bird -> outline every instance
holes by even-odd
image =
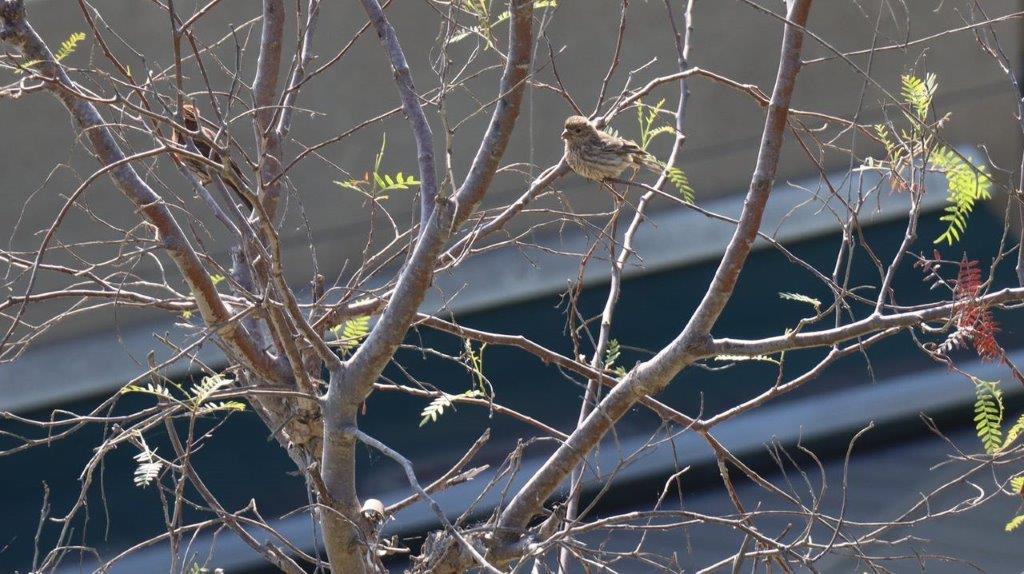
[[[631,167],[635,170],[642,167],[659,174],[662,169],[661,164],[651,155],[634,142],[597,129],[586,117],[575,115],[566,118],[561,136],[565,141],[565,157],[568,164],[578,175],[591,180],[600,181],[618,178],[624,170]]]
[[[215,142],[215,133],[209,127],[202,125],[197,107],[190,103],[184,103],[181,108],[182,124],[191,134],[187,134],[178,129],[172,130],[172,143],[181,148],[187,148],[187,138],[191,138],[199,154],[222,166],[218,174],[227,186],[234,191],[247,210],[252,211],[254,205],[250,199],[251,194],[247,186],[248,182],[239,168],[227,155],[223,156]],[[205,186],[211,182],[213,174],[210,165],[185,154],[176,154],[176,156]]]

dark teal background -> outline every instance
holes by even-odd
[[[0,572],[30,569],[44,481],[50,486],[53,517],[66,513],[78,492],[77,477],[102,435],[92,426],[50,446],[0,458]],[[519,438],[534,434],[521,423],[466,405],[422,428],[418,427],[425,400],[381,391],[368,400],[361,428],[413,459],[420,478],[427,480],[446,470],[486,428],[492,428],[492,439],[478,460],[499,463]],[[304,482],[291,474],[295,469],[252,412],[231,415],[193,460],[208,484],[228,509],[240,508],[254,497],[264,517],[275,518],[308,503]],[[628,367],[649,355],[643,350],[660,348],[679,331],[702,296],[717,263],[712,261],[626,280],[612,333],[625,347],[619,362]],[[805,304],[780,300],[777,292],[798,292],[828,301],[828,290],[774,249],[757,251],[743,272],[736,293],[713,333],[717,336],[753,338],[778,334],[811,312]],[[93,545],[108,553],[163,531],[162,509],[154,488],[138,489],[132,483],[134,449],[122,448],[110,454],[90,491],[87,519],[77,520],[75,542]],[[574,425],[584,382],[515,349],[489,346],[484,354],[484,370],[497,392],[496,400],[565,431]],[[769,365],[748,362],[718,373],[690,368],[658,398],[690,414],[719,412],[759,393],[775,383],[775,369]],[[780,401],[828,392],[853,385],[886,384],[885,378],[909,371],[936,367],[916,350],[905,333],[869,350],[875,381],[871,380],[863,356],[854,355],[838,363],[823,377]],[[460,317],[461,324],[485,330],[523,335],[565,354],[572,354],[565,335],[566,313],[557,295]],[[453,394],[469,389],[472,381],[463,368],[411,351],[401,351],[396,358],[411,375]],[[974,214],[962,244],[941,249],[946,260],[995,253],[1003,224],[984,209]],[[364,450],[359,464],[361,489],[366,496],[408,486],[391,461]],[[929,290],[908,259],[894,283],[901,305],[932,301],[949,294]],[[796,243],[791,250],[819,269],[832,269],[839,237],[832,236]],[[870,228],[865,235],[888,263],[904,234],[903,222]],[[425,329],[410,335],[409,343],[423,343],[457,356],[462,350],[461,340]],[[910,439],[926,431],[914,412],[908,412],[905,424],[894,425],[877,445]],[[619,435],[650,432],[660,422],[647,412],[633,411],[618,426]],[[925,216],[914,251],[930,254],[941,227],[935,214]],[[861,248],[854,259],[852,285],[879,284],[878,275]],[[598,314],[605,303],[605,284],[584,290],[579,306],[587,316]],[[825,458],[843,451],[848,437],[807,437]],[[791,376],[812,365],[823,353],[810,351],[787,356],[786,373]],[[1003,321],[999,340],[1009,348],[1024,343],[1013,321]],[[148,396],[126,395],[115,409],[122,414],[153,402]],[[959,411],[939,421],[951,428],[971,424],[970,418]],[[997,278],[996,287],[1016,284],[1010,260]],[[102,397],[58,406],[81,413],[95,406]],[[146,438],[163,454],[171,451],[159,429]],[[58,526],[50,523],[43,538],[43,550],[51,545]],[[629,500],[612,491],[604,502],[608,508]],[[391,366],[385,375],[396,382],[407,382],[400,370]],[[2,430],[31,434],[31,430],[3,421]],[[963,402],[973,401],[973,389],[965,381]],[[700,485],[701,468],[695,470],[688,484]],[[542,455],[550,446],[540,445],[527,451]],[[208,518],[192,511],[187,520]],[[982,258],[981,267],[987,271],[990,261]],[[46,419],[48,412],[28,413]],[[200,423],[205,430],[218,421]],[[17,443],[3,438],[4,448]]]

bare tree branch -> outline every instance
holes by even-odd
[[[266,380],[281,381],[287,376],[268,355],[254,345],[252,337],[237,324],[228,321],[231,314],[222,301],[208,273],[160,197],[138,175],[132,166],[123,164],[111,172],[111,176],[118,187],[136,206],[142,215],[156,228],[159,239],[187,282],[205,321],[216,329],[229,352]],[[67,109],[78,126],[87,136],[94,152],[103,165],[124,162],[125,156],[106,124],[93,104],[78,96],[79,91],[38,35],[27,21],[22,0],[6,0],[0,9],[3,27],[0,31],[0,40],[18,46],[26,57],[39,61],[38,68],[41,75],[51,79],[45,84]]]
[[[736,232],[728,247],[707,295],[687,326],[676,340],[652,359],[637,366],[623,380],[571,434],[569,440],[554,453],[515,496],[502,513],[497,525],[506,532],[521,531],[584,455],[594,447],[617,420],[639,399],[664,387],[685,364],[692,361],[686,348],[695,335],[710,328],[726,303],[758,230],[764,207],[770,193],[786,123],[786,117],[800,63],[799,57],[803,38],[803,26],[807,21],[811,0],[795,0],[790,10],[789,19],[797,25],[785,27],[779,70],[750,192]]]
[[[388,305],[364,343],[344,365],[332,370],[325,402],[325,436],[323,462],[323,480],[345,515],[354,516],[359,504],[355,490],[354,439],[345,429],[355,428],[357,407],[367,395],[410,328],[431,281],[437,259],[454,226],[458,213],[468,214],[483,197],[505,149],[517,116],[525,83],[520,80],[529,68],[531,54],[533,1],[516,0],[511,7],[509,60],[499,86],[502,91],[490,125],[467,181],[457,195],[458,207],[437,195],[432,135],[413,85],[409,68],[395,32],[376,0],[361,0],[390,59],[405,111],[417,142],[421,187],[421,228],[415,247],[400,275]],[[359,548],[349,544],[353,522],[328,517],[324,528],[333,564],[349,564],[348,568],[365,568],[365,562],[358,559]]]

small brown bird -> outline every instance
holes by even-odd
[[[214,141],[216,133],[206,126],[201,124],[200,117],[195,106],[186,102],[182,107],[183,126],[193,133],[199,132],[199,136],[191,136],[192,141],[199,153],[222,167],[218,174],[227,186],[233,190],[246,209],[251,211],[253,207],[247,185],[247,180],[239,168],[229,157],[223,158]],[[213,173],[209,165],[184,154],[177,154],[177,156],[189,170],[195,174],[204,186],[211,182]],[[186,140],[187,134],[175,129],[172,134],[172,141],[175,145],[183,148],[187,147]]]
[[[631,167],[635,169],[643,167],[660,174],[662,167],[653,156],[642,149],[634,142],[607,133],[596,128],[584,116],[571,116],[566,119],[561,137],[565,140],[565,155],[568,165],[578,174],[585,178],[597,181],[618,178],[625,169]]]

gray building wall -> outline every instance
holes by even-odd
[[[881,92],[854,69],[868,70],[881,87],[898,95],[900,74],[911,69],[938,73],[941,84],[936,109],[954,114],[945,135],[956,144],[984,145],[999,167],[1015,166],[1020,137],[1011,115],[1015,109],[1012,87],[991,58],[980,50],[971,32],[960,32],[907,48],[806,65],[800,76],[794,106],[871,122],[880,120]],[[365,242],[369,209],[359,195],[338,188],[331,181],[363,176],[387,131],[386,171],[415,172],[415,152],[409,129],[399,114],[307,159],[291,172],[287,217],[282,229],[289,275],[296,284],[308,282],[312,272],[305,221],[309,223],[321,272],[332,279],[340,272],[351,273]],[[2,194],[9,208],[0,211],[0,229],[11,235],[13,248],[31,252],[66,196],[98,166],[77,147],[68,116],[50,96],[35,94],[0,104],[0,123],[11,136],[0,158],[0,173],[5,173]],[[763,121],[763,110],[745,95],[703,78],[694,78],[687,122],[687,141],[681,159],[701,202],[743,190],[748,182]],[[307,86],[298,104],[312,113],[297,113],[288,152],[292,156],[304,147],[338,135],[367,118],[399,105],[385,57],[371,32],[356,42],[348,56]],[[692,64],[770,91],[781,34],[778,19],[738,2],[702,0],[696,6]],[[556,12],[538,11],[557,59],[558,74],[583,108],[589,112],[611,56],[620,3],[612,0],[562,0]],[[837,49],[844,51],[897,43],[961,25],[958,3],[913,2],[910,15],[887,12],[879,19],[855,2],[822,2],[812,14],[810,29]],[[147,59],[137,59],[107,32],[108,39],[132,70],[160,70],[171,64],[167,16],[155,4],[136,0],[102,0],[94,3],[108,24]],[[655,59],[632,84],[675,70],[674,47],[661,2],[632,2],[620,68],[609,91],[619,92],[627,72]],[[504,163],[532,161],[544,168],[560,157],[559,124],[572,110],[550,90],[533,89]],[[396,2],[388,11],[404,43],[418,88],[424,91],[437,85],[431,69],[439,18],[427,2]],[[201,43],[216,43],[231,23],[248,49],[242,64],[242,80],[251,82],[258,28],[243,25],[259,13],[254,2],[225,0],[195,29]],[[316,49],[319,64],[334,55],[366,21],[356,2],[324,3]],[[74,31],[88,31],[76,3],[60,0],[29,1],[29,17],[53,46]],[[39,343],[151,321],[153,313],[110,309],[73,318]],[[93,215],[122,223],[135,219],[126,200],[103,178],[83,198]],[[462,123],[453,149],[456,179],[464,174],[488,115],[482,112]],[[609,206],[608,196],[573,175],[558,183],[566,201],[577,211]],[[58,239],[69,242],[116,237],[96,226],[90,214],[76,210],[61,226]],[[198,205],[188,185],[175,170],[161,164],[151,176],[158,190],[191,206]],[[485,205],[504,204],[526,189],[523,175],[508,172],[497,177]],[[790,137],[779,174],[780,182],[813,174],[813,168]],[[230,41],[215,49],[225,68],[210,67],[216,88],[226,90],[235,53]],[[1019,22],[1012,20],[995,25],[1003,47],[1014,59],[1020,52]],[[90,37],[68,61],[69,66],[108,66]],[[469,94],[457,90],[447,103],[454,123],[468,116],[478,105]],[[387,204],[400,223],[413,220],[414,199],[396,192]],[[209,251],[226,264],[225,247],[217,243],[218,229],[199,207],[200,219],[213,235],[202,239]],[[492,97],[499,72],[494,68],[468,84],[479,97]],[[537,79],[554,82],[544,47],[536,52]],[[613,123],[625,136],[636,136],[635,114],[627,112]],[[248,147],[252,140],[250,123],[242,119],[233,126],[233,135]],[[836,152],[822,158],[827,169],[848,167],[847,154]],[[807,60],[833,54],[810,37],[805,50]],[[676,85],[667,85],[646,100],[674,99]],[[201,90],[196,67],[187,65],[188,89]],[[473,47],[469,39],[453,48],[454,58],[464,57]],[[37,291],[55,287],[57,278],[42,273]],[[478,55],[481,66],[500,62],[492,50]],[[55,307],[40,304],[31,317],[42,317]],[[125,134],[141,150],[149,144],[134,134]],[[847,134],[834,143],[846,147],[852,141]],[[765,2],[765,9],[779,11],[779,2]],[[442,145],[440,124],[435,121],[439,149]],[[171,94],[167,76],[159,88]],[[55,253],[46,260],[59,263],[63,256]]]

